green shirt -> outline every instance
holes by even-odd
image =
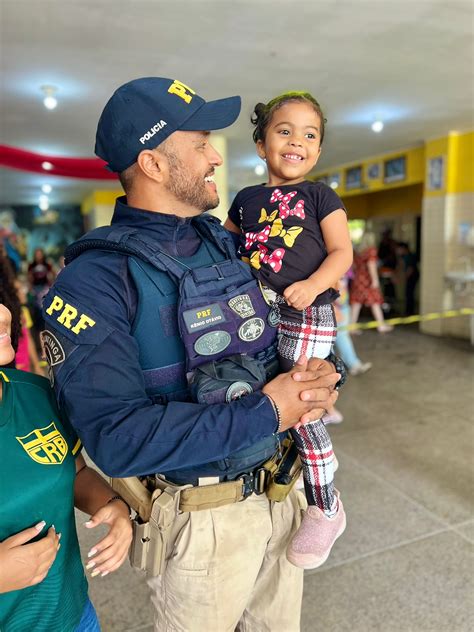
[[[0,632],[67,632],[75,630],[81,618],[87,599],[87,583],[81,561],[74,517],[74,500],[75,456],[79,449],[80,443],[69,425],[60,419],[48,380],[44,378],[17,370],[0,369],[0,378],[3,384],[3,399],[0,403],[0,541],[44,520],[47,524],[36,539],[44,538],[51,524],[62,534],[60,550],[46,578],[38,585],[0,595]]]

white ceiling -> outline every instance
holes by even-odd
[[[256,101],[265,101],[285,90],[309,90],[322,102],[329,124],[320,169],[418,143],[424,139],[474,127],[473,34],[474,5],[472,0],[169,0],[1,0],[2,86],[3,97],[1,142],[34,151],[67,156],[92,156],[96,124],[103,106],[117,86],[135,77],[157,75],[181,79],[207,99],[242,94],[243,108],[239,121],[224,132],[228,140],[229,179],[232,191],[258,180],[252,170],[258,161],[254,154],[249,116]],[[51,202],[80,201],[90,189],[111,187],[110,183],[55,178],[2,169],[0,204],[37,203],[40,184],[47,181],[54,186]],[[57,85],[59,104],[55,111],[48,111],[42,106],[40,85]],[[386,129],[378,136],[369,130],[374,116],[383,117]]]

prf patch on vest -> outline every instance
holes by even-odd
[[[92,328],[96,325],[96,321],[89,315],[80,311],[77,307],[67,302],[57,294],[55,294],[45,308],[46,314],[52,317],[65,329],[77,336],[82,332]]]
[[[183,311],[183,318],[185,322],[188,333],[193,333],[226,321],[226,319],[219,304],[212,304],[194,309]]]
[[[54,422],[45,427],[36,429],[24,436],[16,438],[30,457],[39,464],[46,465],[58,465],[62,463],[68,452],[68,445],[64,438],[58,430]]]

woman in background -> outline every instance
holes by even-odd
[[[354,277],[352,282],[350,294],[350,299],[352,314],[352,324],[357,323],[362,305],[370,307],[374,318],[378,324],[377,330],[381,333],[386,333],[392,331],[393,327],[386,324],[381,306],[383,302],[382,292],[381,294],[377,266],[378,260],[377,251],[375,244],[375,235],[371,232],[365,232],[358,247],[356,249],[353,264]]]

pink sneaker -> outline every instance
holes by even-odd
[[[327,560],[333,545],[337,538],[344,532],[346,525],[346,517],[342,503],[339,497],[339,492],[335,491],[338,501],[338,511],[334,517],[328,518],[321,509],[312,505],[308,507],[303,516],[302,523],[289,544],[286,554],[288,561],[299,568],[312,569],[319,567]]]

